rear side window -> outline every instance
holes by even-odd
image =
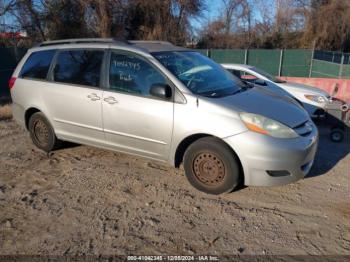
[[[54,81],[59,82],[82,85],[97,87],[99,86],[100,82],[101,67],[103,61],[104,51],[92,50],[68,50],[59,52],[56,63],[54,68],[53,75]]]
[[[46,79],[50,66],[51,62],[56,50],[49,50],[45,51],[40,51],[32,53],[27,60],[21,70],[19,76],[24,78],[45,79]]]

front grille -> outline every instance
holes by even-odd
[[[312,133],[313,129],[313,123],[312,125],[311,121],[307,121],[293,128],[296,133],[301,136],[307,136]]]

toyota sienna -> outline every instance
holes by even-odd
[[[212,194],[219,194],[231,191],[241,183],[252,186],[269,186],[287,184],[303,178],[309,171],[313,163],[318,143],[318,131],[305,110],[291,98],[277,95],[265,89],[242,81],[213,61],[197,52],[160,41],[119,41],[112,39],[73,39],[44,42],[29,50],[19,64],[9,83],[11,91],[14,118],[28,130],[34,145],[47,152],[54,150],[62,140],[118,151],[165,162],[178,168],[182,163],[189,182],[197,189]]]

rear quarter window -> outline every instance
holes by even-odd
[[[47,50],[45,51],[38,51],[31,54],[24,64],[20,72],[19,77],[25,78],[42,79],[46,79],[50,66],[53,57],[56,51],[57,50]]]

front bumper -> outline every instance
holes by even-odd
[[[320,106],[318,106],[306,103],[303,103],[303,106],[304,108],[308,113],[312,119],[317,119],[326,117],[325,116],[325,107],[324,105]]]
[[[226,138],[225,141],[231,146],[238,156],[241,162],[244,174],[244,184],[251,186],[276,186],[291,183],[303,178],[307,175],[311,168],[316,154],[318,142],[318,132],[316,126],[313,124],[313,130],[307,137],[300,137],[293,139],[279,139],[256,133],[249,131],[242,133],[238,135]]]

